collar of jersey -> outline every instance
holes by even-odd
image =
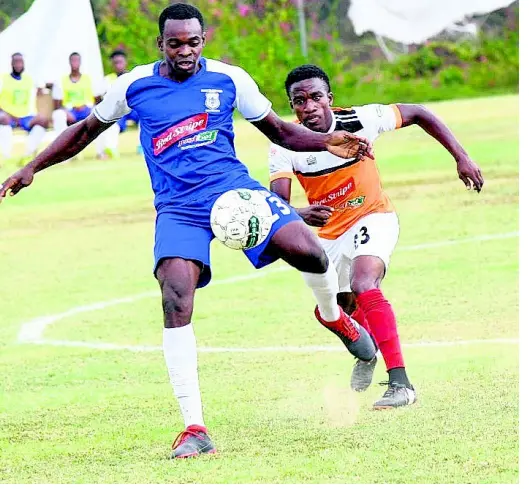
[[[332,118],[332,122],[330,127],[327,133],[331,133],[335,131],[337,122],[336,119],[334,112],[331,111]]]
[[[162,61],[158,61],[155,65],[154,70],[155,75],[171,83],[175,83],[178,85],[184,85],[191,82],[204,75],[207,70],[206,67],[206,61],[204,57],[199,57],[199,64],[201,68],[198,72],[182,82],[177,82],[170,79],[162,76],[159,72],[160,64],[161,66]]]

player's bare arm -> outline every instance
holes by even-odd
[[[69,159],[76,155],[89,145],[93,141],[105,130],[112,125],[101,122],[92,114],[87,118],[69,127],[49,146],[32,161],[11,176],[4,182],[0,188],[0,203],[9,191],[11,196],[15,195],[22,189],[31,184],[36,173],[56,164]]]
[[[292,151],[328,151],[342,158],[348,159],[358,157],[360,158],[364,156],[372,157],[372,144],[366,139],[355,135],[346,131],[338,131],[328,134],[314,132],[299,124],[286,122],[279,118],[275,112],[271,111],[266,117],[259,121],[253,123],[259,130],[273,142]]]
[[[480,169],[472,160],[447,126],[437,117],[430,111],[421,105],[415,104],[396,104],[402,116],[402,127],[416,124],[442,144],[450,153],[454,158],[457,164],[457,169],[459,177],[468,189],[473,189],[480,193],[483,186],[484,182]]]
[[[326,224],[332,213],[333,209],[332,207],[323,205],[311,205],[303,208],[295,208],[300,217],[310,226],[318,227],[322,227]],[[290,203],[291,193],[291,179],[286,177],[273,180],[270,184],[270,189],[288,203]]]

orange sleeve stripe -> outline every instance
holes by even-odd
[[[293,179],[294,175],[294,173],[292,172],[276,172],[278,173],[271,174],[270,177],[270,182],[278,179],[283,178]]]
[[[401,128],[402,126],[402,117],[401,113],[399,109],[396,105],[392,104],[393,105],[390,105],[394,112],[396,117],[396,129]]]

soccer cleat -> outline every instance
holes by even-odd
[[[371,361],[376,354],[377,349],[370,335],[362,326],[352,319],[340,308],[340,317],[338,320],[329,322],[324,320],[320,315],[318,307],[315,308],[315,316],[320,323],[339,337],[342,341],[350,353],[358,359],[366,361]]]
[[[375,368],[377,363],[377,359],[376,355],[369,361],[357,360],[352,372],[350,384],[352,389],[359,392],[364,391],[371,385]]]
[[[171,459],[176,458],[186,458],[195,457],[202,454],[213,454],[217,452],[209,436],[205,427],[195,425],[191,425],[178,435],[174,441],[172,446]]]
[[[378,410],[395,408],[410,405],[416,402],[417,398],[415,390],[413,386],[407,387],[406,385],[395,382],[384,382],[379,385],[387,385],[388,387],[382,398],[373,404],[373,409]]]

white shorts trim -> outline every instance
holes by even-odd
[[[319,238],[329,258],[334,264],[338,272],[340,292],[351,292],[351,263],[357,256],[377,256],[384,262],[387,271],[391,256],[397,243],[400,231],[398,218],[395,212],[389,213],[373,213],[362,218],[343,234],[335,240]]]

